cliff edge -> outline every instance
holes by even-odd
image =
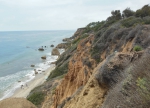
[[[124,10],[122,16],[119,10],[112,11],[112,16],[108,17],[105,21],[89,23],[86,27],[78,29],[75,33],[69,40],[69,44],[65,47],[66,51],[62,54],[56,62],[56,68],[50,75],[47,82],[43,86],[39,87],[43,92],[43,87],[46,95],[43,101],[41,102],[39,107],[46,108],[112,108],[112,106],[116,108],[149,108],[150,104],[149,102],[150,98],[150,72],[149,74],[150,66],[150,14],[145,10],[150,10],[150,5],[145,5],[140,9],[135,12],[129,9]],[[53,80],[53,82],[57,81],[57,84],[51,84],[47,89],[45,85],[49,85]],[[126,14],[130,11],[133,14]]]

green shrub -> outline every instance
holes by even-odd
[[[137,51],[141,51],[142,49],[142,47],[141,47],[137,45],[133,47],[135,48],[132,50]]]
[[[72,43],[73,44],[77,44],[80,40],[80,38],[76,38],[78,39],[74,39]]]
[[[146,85],[145,87],[146,81],[146,79],[145,78],[141,78],[139,77],[136,81],[136,85],[139,87],[144,90],[147,90]]]
[[[144,17],[143,20],[144,24],[150,24],[150,16],[146,16],[148,17]]]
[[[150,16],[150,7],[147,3],[147,5],[145,5],[140,9],[139,9],[135,12],[135,16],[138,17],[142,17],[142,18],[146,16]]]
[[[33,104],[37,105],[41,105],[41,104],[44,100],[44,96],[46,95],[42,92],[35,92],[32,94],[28,97],[27,96],[27,100],[31,101]]]
[[[63,65],[59,67],[56,67],[51,73],[48,78],[48,80],[52,78],[54,78],[58,76],[60,76],[66,73],[67,73],[68,69],[68,62]]]
[[[132,16],[132,17],[127,18],[121,21],[122,25],[125,27],[131,27],[136,25],[142,23],[142,19],[141,18],[137,18]]]

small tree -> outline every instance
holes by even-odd
[[[126,18],[127,17],[134,16],[135,12],[129,8],[126,8],[123,12],[122,16]]]
[[[120,20],[121,19],[121,15],[120,10],[116,10],[111,12],[112,16],[115,20]]]
[[[139,9],[137,10],[135,14],[136,17],[143,17],[141,18],[148,16],[150,16],[150,6],[148,5],[143,6],[141,9]]]

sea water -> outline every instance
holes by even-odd
[[[62,43],[62,39],[65,38],[70,37],[73,35],[74,31],[68,30],[64,30],[66,31],[16,31],[4,32],[0,32],[0,100],[1,100],[8,97],[12,95],[15,90],[23,84],[33,79],[36,76],[33,76],[34,72],[34,69],[39,70],[41,70],[38,72],[41,72],[51,66],[50,63],[56,61],[57,57],[58,56],[53,56],[51,55],[52,47],[49,46],[53,44],[55,46],[60,43]],[[41,57],[46,55],[47,56],[47,60],[42,60]],[[42,47],[46,50],[42,51],[38,51],[38,48]],[[32,63],[36,67],[31,67]],[[60,51],[61,52],[64,50]],[[17,82],[20,81],[22,82]]]

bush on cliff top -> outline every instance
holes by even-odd
[[[124,27],[131,27],[137,24],[138,24],[142,23],[142,19],[141,18],[137,18],[133,16],[128,18],[127,18],[121,21],[121,22]]]

